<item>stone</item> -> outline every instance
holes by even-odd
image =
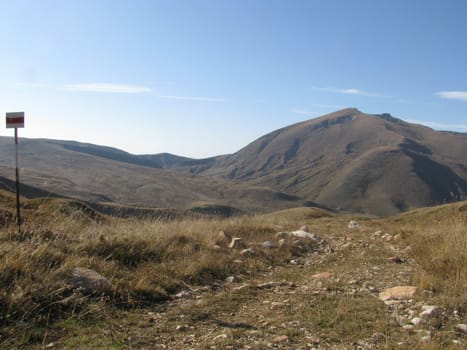
[[[233,237],[229,245],[229,248],[234,249],[242,249],[246,248],[246,245],[243,239],[238,237]]]
[[[383,301],[387,301],[395,299],[398,300],[406,299],[410,299],[414,297],[417,291],[417,287],[413,286],[397,286],[395,287],[389,288],[379,293],[379,299]]]
[[[360,227],[360,225],[357,221],[353,220],[351,220],[348,225],[348,228],[351,229],[355,229]]]
[[[274,242],[270,241],[264,241],[266,242],[262,242],[260,245],[261,248],[270,249],[276,248],[276,244]]]
[[[282,308],[286,306],[288,306],[288,304],[281,302],[272,302],[271,305],[270,309],[273,310],[280,308]]]
[[[409,325],[404,325],[402,328],[407,331],[410,332],[412,332],[414,330],[414,326],[412,325],[411,325],[407,324]]]
[[[181,332],[186,330],[189,328],[185,325],[177,325],[176,328],[176,330]]]
[[[440,309],[438,306],[424,305],[422,308],[423,311],[419,314],[419,316],[425,319],[429,319],[435,317],[440,313]]]
[[[281,247],[283,247],[285,243],[285,239],[280,239],[278,242],[278,246]]]
[[[281,335],[283,336],[278,336],[273,339],[273,342],[276,343],[283,343],[288,341],[289,339],[290,338],[286,335]]]
[[[180,292],[176,294],[175,293],[175,298],[180,299],[189,299],[193,297],[192,293],[188,291],[185,290]]]
[[[78,267],[73,269],[70,280],[70,284],[72,288],[81,290],[86,293],[95,294],[100,294],[109,293],[111,290],[111,284],[108,279],[101,275],[95,271],[87,268]]]
[[[232,241],[232,237],[230,234],[223,230],[221,230],[218,235],[216,241],[218,243],[223,243],[227,244]]]
[[[245,257],[251,257],[255,255],[255,251],[253,249],[249,248],[241,250],[240,255],[244,256]]]
[[[218,251],[222,250],[222,247],[219,245],[216,244],[212,246],[212,249]]]
[[[426,336],[422,336],[420,339],[421,342],[430,342],[431,340],[431,335],[424,335]]]
[[[317,279],[328,279],[332,277],[333,277],[333,273],[329,272],[323,272],[319,273],[312,275],[312,278]]]
[[[289,235],[294,237],[301,238],[309,239],[317,242],[321,242],[322,240],[318,235],[314,233],[310,233],[305,231],[299,230],[295,231],[291,231]]]
[[[302,225],[304,226],[301,226],[299,230],[307,232],[311,232],[309,231],[309,227],[306,225]]]
[[[415,326],[416,326],[426,323],[426,321],[419,317],[412,318],[410,322]]]
[[[462,333],[467,334],[467,324],[457,324],[456,327],[457,330]]]
[[[216,340],[227,339],[228,337],[228,335],[224,333],[222,334],[217,335],[214,339]]]
[[[236,281],[236,280],[235,276],[230,276],[226,278],[225,281],[227,283],[232,284],[230,283],[235,283]]]

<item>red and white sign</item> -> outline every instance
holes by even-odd
[[[6,113],[6,128],[24,128],[24,112],[12,112],[10,113]]]

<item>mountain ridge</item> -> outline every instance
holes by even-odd
[[[71,141],[25,139],[20,142],[21,161],[29,184],[51,192],[86,199],[135,205],[179,207],[207,205],[218,206],[226,205],[243,210],[259,210],[280,209],[314,203],[324,207],[384,216],[406,210],[465,198],[467,193],[467,134],[436,131],[427,127],[406,122],[387,113],[374,115],[362,113],[357,108],[348,108],[319,117],[293,124],[264,135],[232,154],[196,159],[165,153],[150,155],[134,155],[115,148]],[[0,137],[0,148],[5,150],[0,158],[0,167],[12,162],[11,142]],[[7,176],[5,169],[0,170],[0,175]]]

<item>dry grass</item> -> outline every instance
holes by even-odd
[[[257,255],[247,258],[241,257],[238,250],[224,248],[219,251],[213,249],[217,235],[221,229],[248,242],[261,242],[274,239],[272,234],[275,230],[258,217],[244,217],[225,219],[195,219],[187,218],[175,221],[118,219],[98,215],[87,208],[67,207],[67,201],[53,201],[53,206],[44,201],[35,207],[32,221],[27,221],[20,234],[13,225],[3,228],[0,234],[0,316],[0,341],[37,343],[43,335],[40,330],[57,321],[78,315],[94,314],[93,309],[104,307],[131,308],[152,305],[171,298],[173,294],[188,286],[202,286],[221,281],[232,274],[250,276],[291,256],[294,252],[284,249],[271,251],[255,247]],[[67,285],[74,267],[83,267],[93,269],[110,280],[113,286],[111,294],[95,296],[82,296]],[[239,259],[245,260],[243,264],[235,263]]]
[[[426,209],[380,221],[363,218],[359,221],[369,228],[358,231],[347,231],[348,217],[339,217],[317,209],[301,208],[260,216],[249,216],[219,219],[213,218],[190,218],[168,221],[157,218],[144,220],[111,218],[67,201],[27,201],[25,213],[27,220],[20,234],[7,222],[0,232],[0,348],[41,348],[53,339],[66,339],[66,347],[81,346],[89,341],[97,347],[124,347],[127,343],[123,334],[145,330],[149,339],[156,330],[146,330],[140,316],[159,308],[178,291],[206,286],[217,287],[228,276],[242,276],[243,281],[260,280],[274,271],[275,278],[304,284],[303,277],[328,269],[347,280],[360,269],[378,265],[398,270],[395,265],[388,265],[385,245],[370,247],[369,235],[377,228],[401,234],[403,245],[410,244],[417,268],[412,280],[423,290],[432,290],[432,303],[464,315],[467,311],[466,276],[467,239],[465,202],[458,205]],[[349,287],[344,281],[324,283],[325,294],[312,296],[291,291],[296,303],[283,313],[263,307],[257,300],[264,295],[251,288],[236,292],[224,291],[198,303],[176,306],[169,312],[165,327],[168,332],[173,331],[180,321],[179,312],[183,312],[193,326],[207,327],[229,315],[240,325],[249,324],[254,328],[251,311],[257,308],[270,325],[257,328],[264,337],[271,337],[270,327],[276,327],[275,333],[288,335],[292,344],[299,344],[303,337],[301,328],[290,330],[281,326],[292,320],[317,333],[330,344],[351,344],[380,332],[385,335],[385,343],[381,348],[394,348],[402,334],[383,303],[366,294],[347,295],[346,291]],[[304,252],[291,245],[278,249],[267,250],[254,246],[257,255],[247,258],[240,256],[239,250],[228,249],[225,244],[219,251],[212,248],[221,229],[252,243],[274,240],[274,232],[295,229],[302,224],[308,224],[311,230],[340,242],[347,235],[353,236],[353,243],[363,242],[358,250],[342,251],[327,255],[315,269],[306,270],[283,263]],[[69,286],[71,272],[76,266],[94,269],[112,282],[112,291],[103,295],[82,295]],[[450,348],[451,344],[440,338],[428,345],[417,345],[404,334],[402,340],[421,349]],[[434,327],[441,332],[450,332],[453,325],[440,320]],[[239,339],[245,330],[232,328],[232,339]],[[76,341],[69,337],[68,332],[80,334]],[[126,330],[114,329],[121,320]],[[111,333],[96,332],[97,327]],[[270,299],[277,297],[271,290]]]

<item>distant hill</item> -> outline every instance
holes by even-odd
[[[113,148],[68,141],[22,139],[20,143],[22,178],[28,185],[61,195],[102,203],[121,203],[127,205],[189,209],[193,208],[201,212],[221,209],[225,212],[251,211],[260,212],[303,206],[317,206],[384,216],[419,207],[435,205],[467,198],[467,134],[437,131],[423,126],[405,122],[388,114],[372,115],[363,113],[352,107],[296,124],[272,132],[260,138],[233,154],[198,160],[169,154],[135,155]],[[11,138],[0,137],[0,176],[12,178],[13,143]]]
[[[306,205],[298,196],[288,194],[262,186],[235,184],[220,177],[187,174],[161,167],[188,165],[192,163],[191,159],[166,154],[150,156],[137,156],[112,148],[75,142],[24,138],[19,141],[22,193],[29,197],[54,197],[58,195],[103,205],[120,204],[127,206],[158,208],[173,208],[204,213],[218,213],[223,215],[242,212],[263,212]],[[14,177],[14,144],[12,138],[0,137],[0,178],[0,187],[13,191],[14,185],[11,181]]]

